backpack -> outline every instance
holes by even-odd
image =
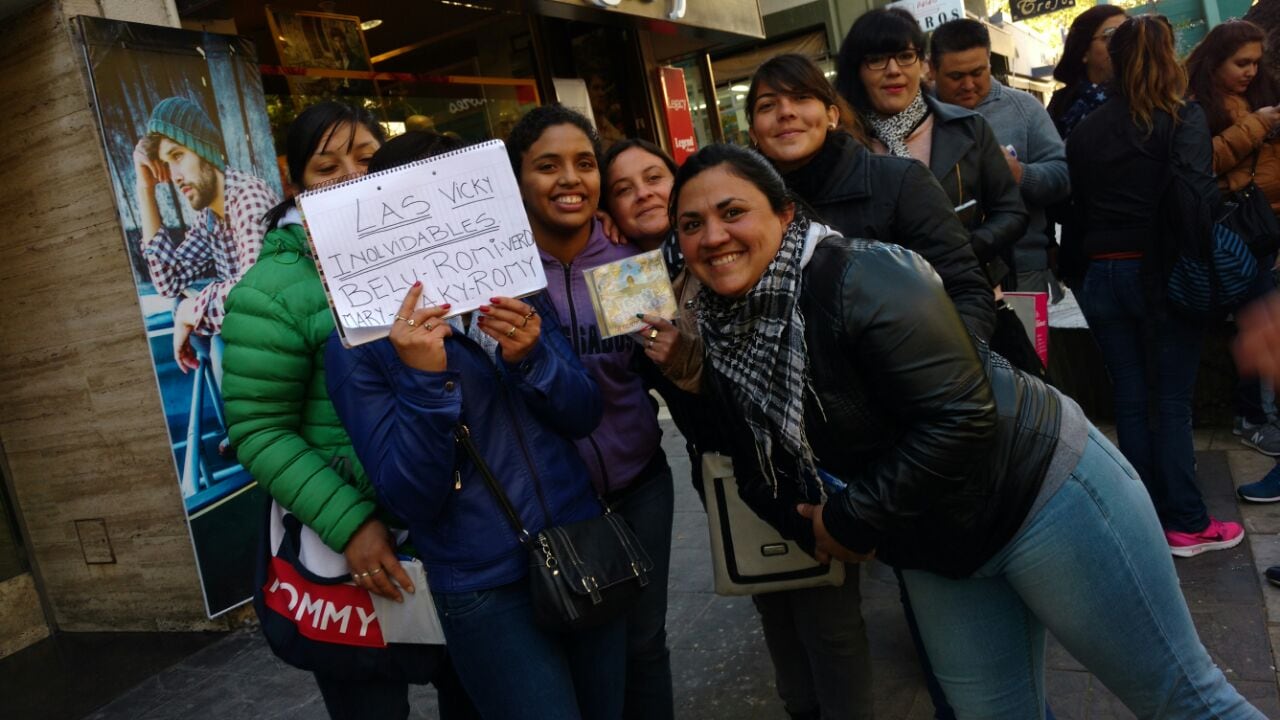
[[[1187,319],[1199,322],[1220,321],[1250,297],[1250,289],[1258,274],[1258,265],[1245,239],[1222,220],[1215,208],[1217,197],[1204,197],[1198,193],[1174,151],[1174,141],[1180,125],[1173,125],[1169,133],[1166,175],[1154,220],[1154,238],[1160,247],[1155,254],[1159,261],[1165,299],[1172,312]]]

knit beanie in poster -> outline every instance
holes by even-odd
[[[176,96],[167,98],[155,106],[146,127],[147,134],[161,134],[188,148],[220,171],[226,172],[222,139],[218,130],[200,106],[188,99]]]

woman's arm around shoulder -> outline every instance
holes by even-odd
[[[365,496],[330,466],[329,458],[310,445],[298,431],[304,423],[303,411],[316,369],[314,360],[319,349],[308,344],[307,335],[296,325],[296,318],[274,298],[256,287],[241,283],[230,292],[222,333],[225,348],[222,390],[230,440],[241,463],[272,497],[320,535],[323,541],[335,551],[342,551],[355,531],[376,512],[374,498]]]

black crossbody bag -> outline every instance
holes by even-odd
[[[1257,185],[1255,179],[1261,148],[1254,151],[1251,167],[1249,183],[1240,189],[1226,194],[1224,198],[1225,212],[1220,221],[1242,237],[1256,258],[1265,259],[1280,248],[1280,222],[1273,211],[1269,200]]]
[[[558,632],[582,630],[600,625],[619,617],[634,605],[649,582],[648,574],[653,570],[653,563],[624,519],[613,513],[601,499],[604,515],[573,523],[546,528],[533,537],[525,528],[508,496],[499,484],[473,442],[467,425],[459,424],[455,430],[456,441],[469,456],[503,511],[521,543],[529,552],[530,589],[536,622],[543,628]]]

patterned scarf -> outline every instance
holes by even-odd
[[[910,105],[899,113],[889,116],[880,115],[872,112],[868,120],[874,135],[878,139],[887,147],[891,155],[899,157],[911,157],[905,141],[920,125],[928,115],[929,109],[923,98],[923,94],[919,92]]]
[[[1109,99],[1106,84],[1097,84],[1084,80],[1077,85],[1076,99],[1063,115],[1059,124],[1059,130],[1064,140],[1069,136],[1079,122]]]
[[[756,285],[742,298],[721,297],[704,286],[698,297],[698,323],[711,365],[728,380],[734,404],[742,409],[752,433],[760,467],[776,494],[777,481],[772,462],[775,438],[800,464],[803,477],[795,478],[802,485],[818,476],[813,454],[804,429],[804,402],[806,393],[813,392],[808,376],[804,318],[799,311],[803,257],[810,220],[799,215],[785,231],[779,251]]]

